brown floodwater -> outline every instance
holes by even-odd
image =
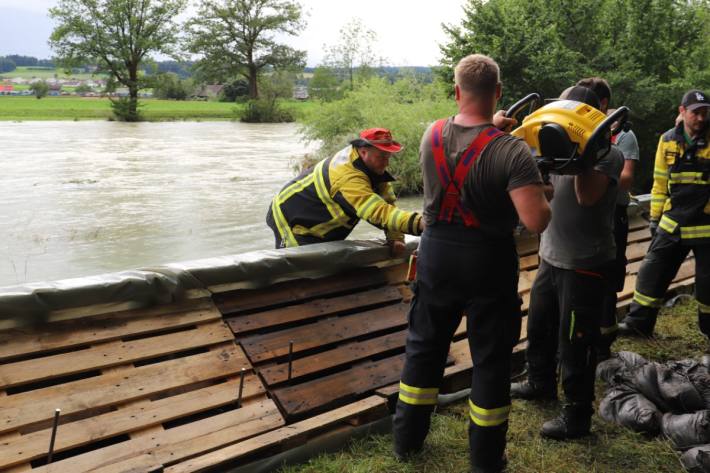
[[[272,196],[294,175],[293,165],[309,148],[300,138],[296,124],[246,124],[235,122],[183,122],[130,124],[113,122],[86,121],[82,122],[0,122],[0,203],[0,286],[86,276],[167,263],[240,253],[273,247],[273,235],[263,221]],[[373,238],[382,236],[379,230],[362,221],[350,238]],[[400,206],[409,209],[419,208],[420,198],[402,200]]]

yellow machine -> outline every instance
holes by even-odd
[[[529,146],[543,174],[577,174],[590,167],[609,152],[611,144],[612,124],[618,122],[622,126],[628,116],[628,107],[621,107],[607,117],[599,110],[584,103],[572,100],[557,100],[539,108],[541,102],[539,94],[530,94],[512,106],[506,115],[515,118],[527,105],[533,111],[525,117],[520,126],[513,131],[512,135],[524,139]]]

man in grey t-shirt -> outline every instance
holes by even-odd
[[[604,298],[608,287],[608,276],[616,254],[616,249],[612,230],[619,178],[623,164],[623,155],[614,147],[591,168],[576,176],[550,176],[556,194],[551,203],[552,219],[542,236],[540,247],[541,260],[531,292],[528,319],[528,381],[511,385],[511,396],[515,398],[536,399],[557,399],[557,358],[558,350],[565,401],[561,414],[556,418],[544,423],[541,432],[543,436],[563,440],[588,435],[590,431],[596,362],[594,343],[599,338],[599,327]],[[572,87],[562,94],[561,99],[582,101],[596,108],[600,106],[597,96],[586,87]]]

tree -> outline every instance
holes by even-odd
[[[259,123],[290,122],[294,120],[293,114],[288,110],[283,109],[280,105],[280,99],[292,97],[296,75],[293,71],[283,70],[277,70],[260,76],[260,90],[262,91],[260,97],[256,99],[250,99],[240,120],[246,122]]]
[[[382,58],[376,56],[374,52],[377,39],[376,33],[365,25],[361,19],[353,18],[340,29],[339,40],[335,45],[325,47],[326,51],[324,65],[328,66],[341,74],[341,80],[347,80],[352,91],[354,87],[354,75],[356,68],[362,77],[367,77],[371,75],[372,67],[378,62],[383,62]]]
[[[93,92],[93,88],[85,84],[81,84],[75,88],[74,91],[77,95],[82,95]]]
[[[49,84],[45,80],[36,81],[30,85],[30,89],[38,100],[48,95],[50,88]]]
[[[0,57],[0,73],[13,72],[16,68],[16,63],[12,60],[4,57]]]
[[[50,43],[64,67],[78,66],[92,60],[97,62],[101,70],[108,73],[113,83],[126,87],[128,91],[128,98],[112,100],[113,109],[118,118],[127,121],[136,121],[140,119],[138,111],[138,91],[147,84],[139,72],[140,65],[150,54],[157,53],[173,57],[180,56],[175,48],[176,43],[174,18],[184,9],[187,0],[60,0],[57,6],[50,9],[50,16],[58,23],[50,38]]]
[[[235,102],[239,99],[243,99],[249,96],[249,85],[245,78],[239,78],[228,82],[224,85],[220,97],[220,101],[225,102]]]
[[[156,98],[164,99],[185,100],[192,94],[194,88],[191,80],[189,79],[181,80],[177,74],[171,72],[167,73],[162,73],[152,76],[153,82],[153,93]]]
[[[330,68],[321,66],[316,68],[313,73],[313,75],[308,84],[309,96],[318,99],[328,102],[342,97],[341,91],[339,89],[339,82],[336,73]]]
[[[644,192],[649,188],[653,157],[659,135],[672,126],[680,99],[685,89],[710,87],[710,47],[705,39],[710,31],[710,2],[705,0],[593,0],[583,3],[566,0],[469,0],[464,8],[463,20],[460,25],[444,26],[451,40],[441,47],[444,60],[440,74],[445,83],[453,82],[453,67],[463,56],[476,52],[487,54],[498,60],[504,85],[503,107],[530,92],[542,93],[546,97],[556,97],[562,90],[583,77],[602,76],[610,82],[613,91],[612,106],[628,105],[631,109],[634,130],[639,139],[642,163],[636,175],[634,190]]]
[[[202,0],[197,17],[189,23],[189,51],[203,56],[196,66],[201,78],[218,82],[225,82],[241,75],[248,81],[250,98],[255,99],[259,96],[258,80],[261,73],[268,67],[279,69],[298,66],[302,67],[305,61],[305,52],[296,50],[276,41],[273,35],[280,34],[294,35],[303,29],[301,4],[291,0]]]

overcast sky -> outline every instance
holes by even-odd
[[[338,31],[350,18],[359,17],[377,34],[379,41],[377,55],[386,58],[391,65],[411,65],[426,66],[438,64],[440,57],[438,45],[447,39],[441,28],[441,23],[458,24],[462,15],[462,7],[467,0],[438,0],[431,4],[404,0],[300,0],[306,12],[307,27],[298,38],[288,38],[289,45],[308,52],[308,66],[315,66],[321,62],[324,44],[335,44],[338,39]],[[56,4],[57,0],[0,0],[0,55],[15,54],[29,55],[41,58],[49,58],[53,54],[46,43],[53,26],[47,15],[47,9]]]

